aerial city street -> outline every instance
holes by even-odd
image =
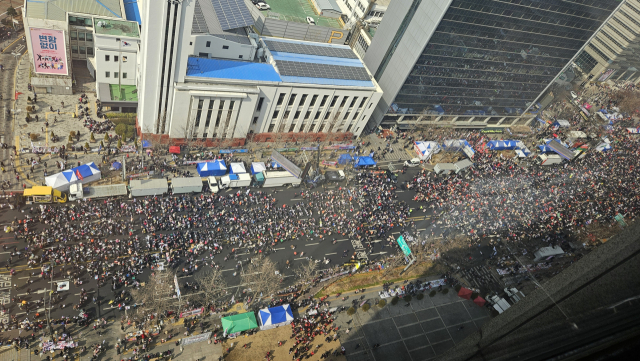
[[[624,50],[640,41],[640,1],[595,0],[592,5],[528,1],[504,6],[493,0],[453,1],[448,5],[428,0],[399,5],[399,0],[176,0],[164,1],[94,0],[23,2],[0,0],[0,63],[2,122],[0,129],[0,227],[0,361],[30,358],[113,360],[448,360],[502,357],[515,360],[530,341],[513,341],[514,349],[499,347],[500,340],[534,319],[559,310],[573,328],[587,311],[564,307],[581,285],[561,286],[569,273],[589,266],[608,248],[611,255],[633,231],[639,211],[640,119],[639,60]],[[575,351],[588,356],[591,346],[569,342],[559,347],[540,335],[539,344],[554,344],[529,359],[541,359]],[[551,302],[529,319],[526,298]],[[486,12],[493,24],[474,22],[474,11]],[[579,280],[594,283],[604,272]],[[616,307],[630,300],[621,294]]]

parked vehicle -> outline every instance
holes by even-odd
[[[171,189],[174,195],[175,194],[194,193],[198,193],[202,192],[203,185],[201,177],[184,177],[182,178],[173,178],[171,181]]]
[[[31,188],[24,190],[23,195],[25,198],[26,204],[39,203],[67,203],[67,195],[58,190],[52,188],[48,186],[35,186]]]
[[[410,160],[404,162],[404,166],[411,167],[415,167],[420,166],[421,162],[422,161],[418,158],[414,158]]]
[[[302,180],[296,177],[288,171],[263,171],[263,172],[256,174],[256,182],[262,187],[271,187],[291,185],[292,186],[299,186]]]
[[[337,171],[326,171],[324,175],[326,180],[337,182],[341,181],[345,179],[345,174],[343,170],[339,170]]]
[[[81,200],[110,197],[114,197],[127,196],[128,194],[127,184],[118,184],[89,187],[85,187],[80,183],[77,184],[71,184],[69,192],[69,201]]]
[[[270,10],[270,6],[267,4],[263,2],[260,2],[255,4],[255,6],[260,10]]]
[[[307,23],[310,25],[316,25],[316,24],[315,20],[311,17],[307,16],[309,17],[306,17]]]
[[[220,177],[218,184],[220,189],[231,188],[246,187],[250,186],[251,182],[251,175],[244,173],[242,174],[231,174]]]
[[[156,195],[160,196],[168,192],[168,183],[166,179],[162,178],[162,179],[136,180],[131,180],[129,187],[131,192],[131,195],[135,197],[144,196],[152,196]]]
[[[537,159],[536,160],[537,164],[542,165],[547,165],[558,164],[562,163],[562,159],[559,155],[555,154],[539,154]]]

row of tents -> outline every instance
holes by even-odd
[[[294,317],[290,305],[286,304],[280,306],[262,309],[258,311],[258,317],[256,320],[256,315],[252,312],[243,313],[221,318],[222,327],[225,336],[236,336],[240,333],[258,328],[265,330],[274,328],[289,324],[293,321]]]
[[[466,139],[448,139],[443,142],[442,145],[434,141],[414,141],[414,150],[421,161],[429,161],[433,155],[438,153],[442,150],[446,151],[461,152],[465,153],[468,158],[471,160],[476,152]]]
[[[244,163],[238,162],[231,163],[227,166],[224,160],[220,159],[215,160],[215,161],[199,163],[197,165],[197,171],[200,177],[217,176],[222,176],[228,174],[242,174],[247,173]],[[251,174],[254,175],[267,170],[267,165],[263,162],[253,162],[250,168]],[[271,162],[271,167],[276,169],[281,167],[281,165],[274,161]]]
[[[84,184],[101,179],[101,172],[97,165],[93,162],[82,165],[48,176],[45,179],[46,185],[61,191],[68,191],[71,185],[80,183]]]

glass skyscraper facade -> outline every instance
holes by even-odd
[[[594,33],[620,4],[622,0],[453,0],[410,72],[393,101],[389,113],[473,116],[518,116],[535,100],[579,51]],[[391,45],[386,52],[376,75],[378,81],[395,52],[395,47],[405,35],[406,26],[401,23]],[[411,0],[412,4],[402,23],[416,20],[412,13],[424,0]],[[580,62],[591,60],[584,56]]]

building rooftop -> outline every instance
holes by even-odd
[[[130,21],[135,21],[139,24],[141,24],[141,18],[138,4],[137,0],[124,0],[123,4],[124,6],[126,19]]]
[[[217,34],[243,28],[254,24],[254,20],[249,10],[243,0],[196,0],[194,10],[194,16],[192,26],[192,33]]]
[[[137,102],[138,100],[137,91],[137,87],[134,85],[127,85],[109,84],[109,88],[110,92],[111,100],[116,101],[124,101]]]
[[[315,0],[316,3],[320,10],[333,10],[338,12],[342,12],[342,11],[335,0]]]
[[[36,18],[63,21],[67,21],[66,13],[69,12],[80,14],[85,14],[112,17],[122,18],[120,4],[121,0],[27,0],[25,3],[27,16],[31,18]]]
[[[128,37],[137,38],[140,36],[138,23],[130,21],[125,21],[115,20],[103,18],[94,18],[94,27],[96,34]]]
[[[258,81],[278,82],[282,81],[279,74],[277,73],[272,65],[265,63],[258,63],[242,61],[190,57],[188,60],[187,71],[186,75],[192,77],[211,78]]]
[[[309,84],[341,86],[368,87],[374,89],[375,85],[371,76],[362,62],[348,46],[331,44],[317,43],[271,38],[262,38],[272,57],[265,63],[191,57],[188,63],[187,76],[206,78],[212,78]]]

